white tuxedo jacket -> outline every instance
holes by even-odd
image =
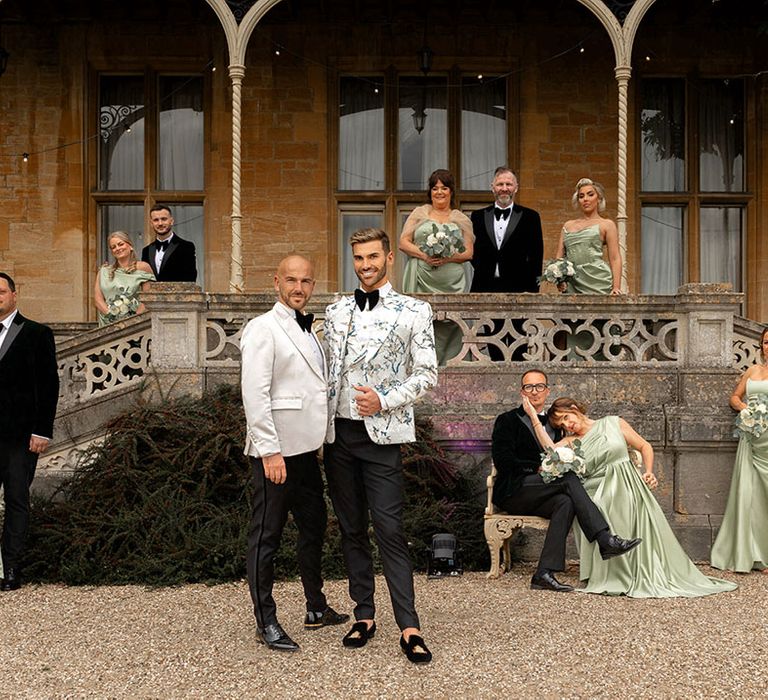
[[[325,369],[319,365],[309,337],[298,325],[291,311],[279,302],[270,311],[250,321],[243,330],[240,344],[242,361],[241,380],[242,395],[247,425],[245,454],[256,458],[279,453],[287,457],[315,450],[322,445],[327,426],[327,387]]]
[[[372,387],[380,397],[382,408],[377,414],[363,418],[371,440],[378,444],[396,444],[415,441],[413,402],[437,384],[437,368],[431,306],[426,302],[414,299],[391,290],[379,301],[385,313],[375,331],[376,339],[368,344],[364,358],[355,366],[355,375],[363,385]],[[335,441],[335,417],[348,339],[353,330],[354,297],[348,296],[327,307],[324,329],[324,338],[328,354],[328,372],[329,420],[326,442],[331,443]]]

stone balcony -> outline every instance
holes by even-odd
[[[655,494],[691,555],[704,558],[725,506],[736,443],[728,400],[740,371],[756,360],[760,325],[737,316],[743,297],[719,285],[687,285],[671,296],[463,295],[427,295],[438,320],[452,321],[463,331],[463,349],[440,370],[438,387],[417,406],[420,413],[431,416],[441,440],[463,468],[487,473],[494,417],[519,404],[520,373],[538,366],[548,372],[553,397],[568,395],[588,403],[592,416],[618,412],[654,445],[661,486]],[[54,477],[71,466],[72,450],[103,436],[103,423],[139,399],[154,401],[181,394],[197,395],[220,384],[239,382],[239,340],[244,323],[274,305],[273,294],[242,295],[206,294],[193,285],[157,285],[142,297],[150,312],[105,328],[72,334],[58,343],[61,393],[54,445],[40,467],[42,476]],[[315,295],[309,309],[318,313],[318,330],[324,308],[336,295]],[[501,362],[490,359],[488,346],[497,347]]]

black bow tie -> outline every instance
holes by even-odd
[[[312,325],[314,320],[314,314],[311,313],[305,314],[302,313],[298,310],[295,311],[296,316],[296,320],[301,329],[306,332],[311,332]]]
[[[368,309],[371,310],[376,306],[380,299],[379,289],[375,289],[370,292],[366,292],[359,288],[354,291],[354,297],[357,304],[361,311],[364,311],[366,306],[366,302],[368,302]]]
[[[170,239],[164,241],[158,240],[156,240],[155,243],[157,250],[160,250],[165,251],[168,247],[170,243]]]
[[[546,425],[548,421],[548,417],[546,414],[542,415],[543,414],[538,414],[538,416],[539,420],[542,425]]]
[[[500,207],[495,207],[494,212],[496,220],[502,219],[506,220],[510,217],[511,207],[504,209],[498,208]]]

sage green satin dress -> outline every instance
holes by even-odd
[[[754,569],[764,569],[768,567],[768,431],[756,438],[740,436],[725,513],[711,552],[712,567],[740,572],[748,572]],[[757,380],[747,379],[746,392],[747,396],[755,394],[768,394],[768,380]]]
[[[609,265],[603,258],[603,246],[598,223],[581,230],[572,232],[563,231],[563,239],[566,258],[574,264],[576,272],[576,277],[567,283],[567,293],[596,294],[610,294],[612,287],[612,275]]]
[[[587,465],[587,476],[583,486],[605,516],[612,532],[624,538],[642,538],[642,543],[628,554],[603,561],[596,543],[589,543],[579,529],[575,526],[580,555],[580,578],[588,581],[584,592],[640,598],[696,597],[734,590],[737,584],[706,576],[698,570],[676,539],[666,518],[654,496],[630,460],[626,443],[621,431],[618,416],[608,416],[596,421],[581,441]]]
[[[423,260],[410,256],[404,268],[401,290],[405,293],[450,294],[466,292],[467,287],[464,264],[451,262],[434,268]],[[448,321],[434,321],[435,346],[438,364],[443,365],[450,359],[458,354],[462,346],[462,331],[455,323]],[[417,226],[413,234],[413,243],[420,248],[424,245],[427,236],[433,232],[433,224],[439,223],[428,218]],[[446,224],[437,224],[457,230],[461,235],[461,229],[457,224],[450,222]]]
[[[98,326],[102,327],[109,324],[129,317],[136,314],[134,306],[138,304],[136,298],[143,282],[155,281],[155,276],[150,272],[139,270],[128,272],[121,268],[116,269],[112,278],[110,272],[109,266],[101,266],[99,273],[99,284],[107,305],[116,308],[116,313],[107,315],[98,310]]]

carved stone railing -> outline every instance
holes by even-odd
[[[761,360],[759,343],[761,334],[766,326],[742,317],[736,317],[734,320],[734,341],[733,345],[734,353],[734,367],[740,371],[743,371]]]
[[[95,397],[102,397],[135,384],[144,377],[150,365],[151,329],[151,320],[149,316],[137,316],[104,328],[91,330],[59,343],[57,347],[57,353],[60,381],[59,412],[77,404],[81,404]]]

